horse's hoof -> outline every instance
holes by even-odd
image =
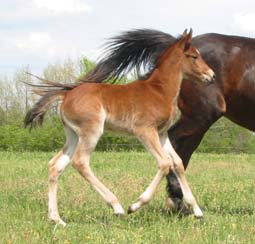
[[[166,211],[170,213],[171,212],[177,211],[176,210],[176,206],[175,202],[171,199],[173,198],[168,197],[170,198],[167,198],[166,205]]]
[[[166,202],[166,211],[169,213],[178,214],[182,216],[190,215],[192,213],[190,209],[186,206],[182,200],[183,199],[175,198],[171,198],[169,197]]]

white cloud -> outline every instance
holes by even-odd
[[[83,54],[94,60],[103,53],[99,47],[107,41],[104,39],[116,35],[121,31],[128,30],[134,28],[149,28],[158,29],[169,33],[173,35],[180,33],[186,28],[192,27],[194,30],[194,35],[210,32],[216,32],[247,36],[253,36],[255,33],[255,0],[236,1],[234,5],[232,0],[211,0],[205,1],[200,0],[190,1],[183,0],[175,1],[173,5],[170,0],[139,0],[120,1],[114,0],[107,1],[91,0],[8,0],[0,9],[1,22],[0,23],[0,73],[2,68],[8,65],[13,68],[28,64],[39,67],[41,70],[46,64],[60,60],[64,60],[66,57],[75,58]]]
[[[38,8],[40,8],[45,9],[52,12],[56,14],[68,13],[73,14],[73,13],[90,12],[92,9],[92,7],[81,0],[33,0],[34,5]]]
[[[236,14],[234,17],[234,24],[237,29],[242,33],[247,34],[254,34],[255,32],[255,24],[254,26],[255,20],[255,13],[248,13],[246,14]]]
[[[77,45],[76,46],[72,40],[68,40],[65,35],[55,35],[54,33],[46,32],[29,32],[9,33],[0,31],[0,34],[3,38],[0,39],[0,50],[1,54],[0,65],[0,72],[7,64],[14,69],[14,67],[21,67],[25,65],[29,65],[33,68],[34,67],[45,67],[49,63],[53,63],[64,60],[67,58],[76,59],[81,55],[82,51],[82,46]]]
[[[44,32],[34,32],[36,33],[31,33],[27,35],[19,36],[14,39],[13,43],[17,48],[25,50],[30,50],[31,52],[41,50],[48,46],[51,41],[51,39],[48,33]]]

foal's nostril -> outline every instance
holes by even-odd
[[[204,81],[208,84],[210,84],[214,82],[216,77],[215,73],[211,70],[208,72],[206,72],[208,73],[204,75]]]

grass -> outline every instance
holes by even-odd
[[[47,221],[47,163],[54,153],[22,153],[0,152],[0,243],[61,243],[65,244],[74,243],[101,243],[105,244],[112,243],[146,244],[151,243],[194,243],[198,244],[225,243],[241,244],[255,243],[255,159],[255,155],[237,155],[195,154],[187,172],[187,177],[191,187],[204,213],[204,221],[197,220],[192,216],[181,217],[169,214],[164,210],[166,197],[165,190],[165,181],[160,187],[151,203],[139,211],[122,219],[114,217],[110,208],[106,206],[99,196],[80,176],[72,167],[68,168],[61,177],[59,183],[59,209],[62,217],[67,223],[67,227],[51,224]],[[149,183],[156,172],[154,160],[148,154],[141,152],[134,152],[112,153],[95,153],[92,158],[92,167],[95,173],[118,197],[125,209],[134,201]]]

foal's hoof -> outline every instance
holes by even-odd
[[[195,219],[198,223],[203,224],[204,222],[204,217],[202,216],[195,216]]]
[[[130,205],[127,211],[128,214],[130,214],[134,212],[131,206]]]
[[[142,204],[141,206],[141,202],[137,201],[139,202],[134,203],[131,205],[129,207],[127,211],[128,214],[134,213],[136,211],[141,208]]]
[[[201,214],[198,214],[194,215],[196,219],[201,220],[203,220],[204,216],[203,218],[203,213],[201,211]]]
[[[195,218],[199,220],[203,220],[204,219],[203,215],[201,216],[195,216]]]
[[[198,219],[202,219],[203,217],[203,213],[201,209],[200,209],[198,205],[197,205],[193,208],[194,216]]]
[[[125,215],[124,213],[114,213],[114,214],[117,218],[124,219]]]
[[[49,218],[49,221],[54,223],[58,225],[62,225],[64,228],[66,225],[66,224],[61,218],[57,219]]]

